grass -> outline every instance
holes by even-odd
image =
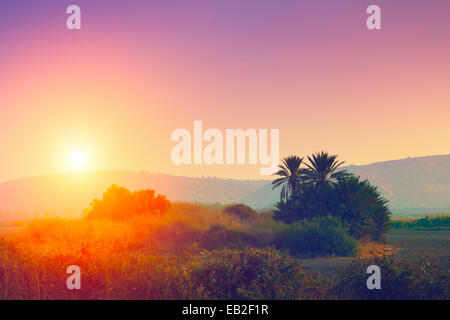
[[[393,231],[388,234],[387,239],[389,243],[399,249],[395,256],[396,259],[408,262],[412,262],[417,261],[421,258],[436,262],[441,261],[445,262],[445,266],[447,269],[450,267],[449,263],[450,251],[450,230],[426,231],[415,231],[403,230],[401,231]]]
[[[328,258],[300,259],[271,246],[287,226],[272,219],[270,212],[247,219],[242,219],[222,212],[222,208],[185,203],[174,203],[166,215],[150,216],[138,216],[128,220],[86,219],[43,219],[30,222],[22,231],[0,235],[0,296],[5,299],[326,299],[358,298],[354,292],[340,291],[335,286],[338,281],[356,281],[347,270],[356,270],[352,263],[366,264],[367,259],[347,258]],[[448,270],[449,244],[449,230],[427,231],[403,229],[391,231],[387,237],[387,245],[398,249],[392,254],[393,263],[386,262],[394,276],[399,269],[425,280],[421,271],[421,259],[438,266],[437,270]],[[65,286],[67,277],[66,267],[74,264],[80,266],[82,273],[82,290],[69,291]],[[363,258],[370,256],[367,252],[382,252],[382,247],[363,244],[360,253]],[[449,298],[447,292],[428,289],[427,295],[418,298]],[[398,297],[399,292],[393,292],[384,297]],[[416,284],[423,287],[426,283],[422,280]],[[336,278],[342,271],[345,278]],[[413,290],[415,283],[407,286]],[[407,268],[399,263],[408,263]]]
[[[416,263],[422,259],[438,264],[444,269],[450,269],[450,231],[445,230],[437,231],[399,231],[393,230],[388,233],[386,247],[390,247],[395,248],[392,257],[395,262]],[[308,272],[324,276],[331,277],[347,267],[351,263],[357,259],[347,257],[335,258],[325,258],[303,259],[303,265]],[[368,256],[361,258],[370,258]]]

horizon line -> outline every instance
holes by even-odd
[[[9,179],[4,180],[0,181],[0,184],[31,178],[52,176],[71,175],[88,174],[106,172],[117,172],[140,173],[144,173],[154,175],[165,175],[173,177],[184,178],[212,179],[230,180],[241,181],[268,181],[272,180],[271,176],[266,176],[269,178],[263,179],[264,178],[255,179],[249,178],[245,179],[233,178],[229,178],[217,176],[207,176],[203,175],[199,176],[179,175],[165,172],[155,172],[141,169],[137,170],[127,169],[96,169],[94,170],[88,170],[77,172],[68,172],[52,173],[32,175]],[[359,165],[355,164],[351,164],[343,166],[342,168],[349,167],[361,167],[384,163],[389,162],[393,162],[405,160],[409,160],[425,158],[432,157],[443,157],[450,156],[450,152],[449,154],[440,154],[421,156],[412,157],[410,156],[403,158],[389,160],[377,161]]]

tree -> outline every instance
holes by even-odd
[[[302,172],[301,163],[302,165],[303,158],[296,156],[292,155],[287,157],[282,160],[283,165],[279,165],[280,170],[273,174],[274,175],[281,176],[272,182],[272,189],[282,186],[280,195],[280,199],[283,203],[292,197],[296,197],[300,183],[300,176]]]
[[[333,199],[333,214],[339,217],[348,224],[350,234],[357,238],[369,238],[376,241],[384,241],[384,236],[388,229],[388,225],[390,217],[390,211],[387,205],[387,201],[381,196],[376,186],[371,185],[368,180],[361,181],[359,177],[352,176],[348,176],[337,183],[334,187],[335,199]]]
[[[281,201],[276,204],[276,208],[274,212],[274,219],[286,223],[292,223],[298,220],[311,219],[316,217],[325,216],[330,214],[329,206],[330,200],[333,196],[333,189],[331,185],[325,185],[320,188],[318,188],[310,184],[304,184],[296,195],[295,199],[289,199],[286,201]]]
[[[313,185],[304,186],[298,196],[296,201],[279,202],[274,213],[274,219],[282,221],[286,223],[292,223],[299,220],[308,219],[329,215],[341,219],[346,227],[348,227],[349,234],[357,239],[366,238],[377,241],[384,241],[384,236],[387,231],[390,213],[387,202],[380,194],[375,186],[371,185],[368,180],[360,181],[360,178],[351,175],[347,175],[332,184],[326,184],[319,188]]]
[[[322,151],[322,152],[313,154],[312,157],[308,156],[309,163],[306,163],[307,169],[303,171],[303,177],[306,183],[313,185],[317,187],[322,187],[336,182],[340,179],[348,175],[348,173],[344,170],[335,172],[344,162],[339,162],[337,159],[337,155],[330,155],[326,152]]]
[[[161,215],[167,212],[171,204],[164,195],[159,195],[155,196],[155,191],[150,189],[131,192],[127,189],[116,185],[111,185],[103,195],[102,200],[94,199],[89,206],[91,206],[87,214],[87,218],[100,219],[106,218],[110,219],[119,220],[130,218],[141,215]]]

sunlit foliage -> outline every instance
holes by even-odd
[[[125,188],[113,184],[103,195],[102,200],[94,199],[90,205],[91,207],[88,213],[87,217],[96,219],[103,218],[115,219],[119,220],[124,219],[128,219],[131,217],[141,215],[161,215],[167,212],[170,206],[170,202],[162,195],[155,196],[155,191],[149,189],[132,192]]]

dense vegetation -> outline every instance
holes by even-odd
[[[151,190],[133,192],[114,185],[106,191],[101,200],[94,200],[84,219],[44,219],[32,221],[24,232],[0,238],[0,296],[4,299],[395,299],[399,298],[424,299],[449,299],[447,265],[427,262],[403,264],[387,259],[372,261],[358,259],[340,274],[330,278],[310,274],[303,266],[302,259],[319,256],[355,256],[364,243],[363,235],[374,235],[385,230],[378,223],[380,213],[373,208],[364,208],[363,204],[376,204],[373,187],[355,177],[339,175],[329,175],[336,182],[324,183],[319,179],[308,185],[296,185],[296,199],[288,196],[282,203],[299,203],[306,189],[319,190],[320,196],[340,190],[348,190],[339,193],[344,204],[347,195],[352,201],[340,208],[341,214],[319,214],[292,220],[286,223],[279,219],[280,212],[257,213],[248,206],[236,204],[224,208],[186,203],[171,203],[164,197]],[[383,290],[379,292],[368,291],[365,285],[366,277],[365,268],[372,263],[378,263],[383,270]],[[82,290],[68,290],[66,286],[68,265],[79,265],[82,273]]]
[[[412,299],[416,300],[421,299],[449,299],[450,295],[449,286],[448,271],[437,264],[428,262],[424,259],[413,264],[409,264],[401,262],[394,262],[393,259],[385,257],[367,260],[358,260],[352,263],[342,272],[338,275],[338,279],[332,290],[334,295],[338,297],[344,297],[347,299],[360,299],[393,300],[398,299],[405,300]],[[366,283],[367,275],[365,271],[368,265],[378,265],[382,271],[382,286],[381,290],[367,290]]]
[[[162,215],[166,213],[170,206],[170,202],[162,195],[155,196],[155,191],[149,189],[132,192],[125,188],[113,184],[103,195],[102,200],[94,199],[91,203],[87,215],[88,218],[97,219],[103,218],[120,220],[129,219],[135,216],[148,215]]]
[[[348,228],[342,224],[342,221],[335,217],[328,216],[324,217],[318,217],[308,220],[298,221],[292,224],[279,236],[278,241],[279,247],[289,249],[294,253],[306,254],[310,256],[353,256],[357,251],[358,242],[348,234]]]
[[[341,230],[345,227],[334,217],[325,217],[288,225],[273,220],[268,214],[264,214],[251,221],[236,218],[213,208],[190,204],[173,203],[165,215],[139,215],[127,220],[107,219],[79,219],[75,220],[45,219],[32,222],[27,231],[0,240],[0,296],[4,299],[350,299],[379,299],[398,298],[449,299],[447,269],[429,262],[403,264],[386,260],[375,261],[357,260],[344,271],[332,278],[326,278],[311,274],[304,269],[302,259],[295,258],[282,249],[287,246],[296,252],[303,241],[297,241],[297,236],[312,235],[310,239],[305,236],[307,251],[326,253],[330,251],[321,242],[314,243],[316,236],[320,238],[322,232],[335,233],[330,238],[343,243]],[[383,290],[379,292],[368,291],[365,285],[366,277],[365,268],[371,263],[379,263],[383,271]],[[74,264],[80,266],[82,273],[82,290],[67,290],[65,285],[67,277],[66,267]],[[351,251],[352,245],[348,249],[332,246],[332,250]],[[269,243],[277,243],[276,248]]]
[[[353,176],[344,171],[336,170],[344,163],[338,161],[337,156],[321,152],[308,157],[306,168],[301,168],[303,158],[292,156],[285,159],[276,175],[281,176],[272,182],[274,188],[282,186],[280,202],[278,202],[274,218],[289,224],[299,220],[312,219],[318,217],[333,216],[340,220],[347,228],[348,235],[356,239],[367,239],[375,241],[383,241],[388,228],[390,213],[386,200],[381,196],[376,187],[372,185],[367,180],[361,181],[359,177]]]
[[[395,219],[390,222],[390,227],[395,230],[399,230],[403,229],[410,230],[446,230],[450,229],[450,216],[446,215],[447,216],[427,216],[422,218],[412,219]]]

